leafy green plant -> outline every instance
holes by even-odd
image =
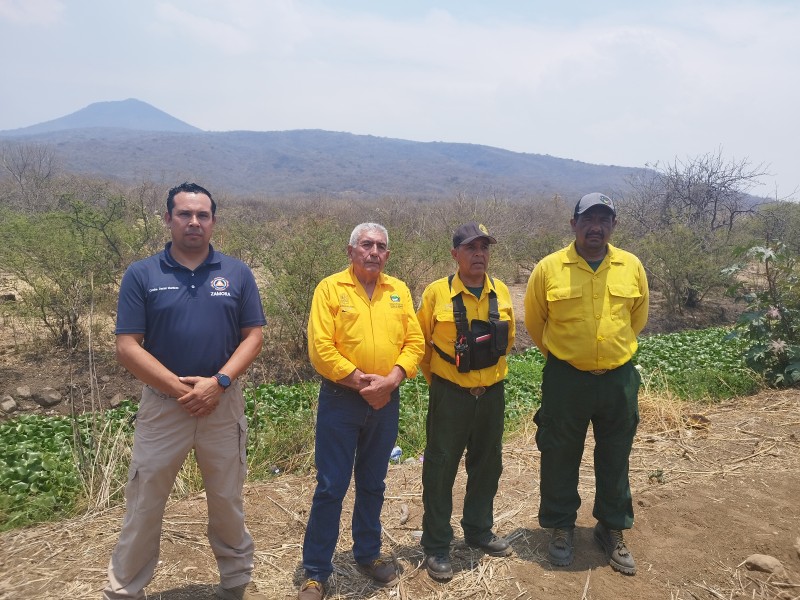
[[[94,444],[91,438],[91,414],[85,414],[73,422],[67,417],[50,417],[38,415],[23,415],[0,424],[0,518],[0,530],[38,521],[48,520],[73,513],[88,493],[87,482],[91,474],[81,465],[96,464],[94,457],[108,447],[104,444]],[[118,408],[104,413],[102,417],[116,429],[125,425],[135,409],[132,403],[126,402]],[[88,460],[84,463],[78,455],[82,455]],[[111,499],[120,500],[120,494]]]
[[[639,348],[633,360],[640,370],[645,384],[653,390],[668,389],[679,397],[685,399],[722,399],[755,392],[760,384],[759,378],[744,364],[741,357],[743,346],[741,342],[729,337],[729,329],[719,327],[647,336],[640,339]]]
[[[399,431],[397,444],[403,451],[404,458],[422,455],[425,446],[426,434],[426,424],[428,401],[428,392],[429,388],[423,375],[419,372],[415,378],[406,380],[401,384],[400,391],[401,398]]]
[[[1,529],[10,528],[33,521],[44,520],[58,514],[68,513],[74,505],[76,492],[80,487],[79,477],[74,465],[71,441],[72,429],[67,419],[45,419],[30,415],[23,415],[16,420],[0,424],[0,494],[5,513]]]
[[[271,476],[281,472],[308,468],[313,462],[313,450],[315,410],[319,386],[314,382],[304,382],[296,385],[263,384],[245,389],[246,414],[248,419],[248,464],[252,477],[261,478]]]
[[[537,348],[532,347],[522,352],[508,357],[509,374],[505,383],[505,395],[506,399],[505,422],[506,431],[513,431],[521,420],[532,414],[541,403],[541,391],[542,369],[546,360]]]
[[[743,254],[747,265],[756,265],[756,271],[746,280],[741,282],[731,290],[732,295],[741,294],[748,303],[748,309],[740,316],[732,335],[745,341],[745,361],[749,367],[761,374],[770,385],[778,387],[795,385],[800,382],[800,286],[800,264],[797,257],[782,244],[778,244],[771,248],[759,246],[751,248]],[[745,266],[736,264],[730,271],[741,272]]]

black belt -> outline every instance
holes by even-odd
[[[561,363],[568,366],[570,368],[580,372],[590,374],[597,376],[601,376],[606,374],[617,369],[607,369],[585,370],[578,369],[568,362],[561,359],[557,357],[551,353],[549,353],[547,358],[550,360]]]
[[[459,391],[469,394],[476,398],[477,398],[483,395],[492,388],[502,382],[500,382],[487,386],[482,386],[466,387],[458,385],[451,381],[433,373],[432,378],[453,389]]]

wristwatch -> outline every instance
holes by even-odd
[[[231,385],[231,380],[229,376],[222,373],[218,373],[213,376],[217,381],[220,386],[225,390]]]

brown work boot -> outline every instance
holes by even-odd
[[[361,573],[366,575],[378,584],[384,587],[391,587],[399,584],[399,577],[397,573],[397,567],[393,558],[384,557],[380,557],[367,564],[358,564],[357,568]]]
[[[298,600],[322,600],[325,595],[324,585],[319,581],[312,579],[307,579],[300,587],[298,595]]]
[[[603,550],[608,558],[610,566],[615,570],[626,575],[635,575],[636,571],[636,566],[632,555],[625,544],[621,530],[612,530],[607,528],[602,524],[598,522],[594,529],[594,538]]]
[[[224,588],[220,585],[215,586],[215,595],[222,600],[268,600],[267,596],[258,592],[256,585],[252,581],[248,583],[230,588]]]

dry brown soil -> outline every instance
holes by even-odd
[[[687,600],[800,598],[800,390],[772,392],[711,406],[690,406],[644,395],[640,398],[643,418],[631,458],[631,478],[636,514],[635,526],[625,537],[637,560],[638,574],[632,578],[613,572],[591,538],[593,483],[590,436],[580,479],[583,502],[578,519],[575,562],[568,568],[553,568],[546,560],[547,533],[537,526],[539,456],[529,430],[508,439],[503,450],[505,467],[495,507],[496,531],[510,540],[515,553],[510,558],[490,558],[465,546],[457,523],[465,485],[463,468],[454,491],[456,539],[452,554],[457,575],[449,584],[435,584],[419,566],[423,555],[415,534],[421,527],[421,468],[419,464],[390,466],[383,517],[384,551],[395,556],[403,572],[399,586],[390,590],[376,588],[354,569],[348,528],[352,511],[352,493],[348,494],[328,598],[341,600],[388,599],[410,600],[461,599]],[[0,534],[0,599],[97,599],[104,584],[106,565],[120,528],[121,507],[73,519]],[[300,576],[301,543],[314,486],[314,475],[284,475],[267,482],[247,485],[245,498],[248,524],[257,543],[254,579],[270,599],[293,599]],[[168,600],[211,600],[216,568],[205,537],[206,507],[202,495],[170,501],[164,523],[161,559],[147,597]],[[748,570],[742,562],[754,553],[771,555],[784,563],[786,578]],[[4,355],[5,369],[36,374],[41,367],[14,364]],[[114,388],[113,378],[103,385]]]

